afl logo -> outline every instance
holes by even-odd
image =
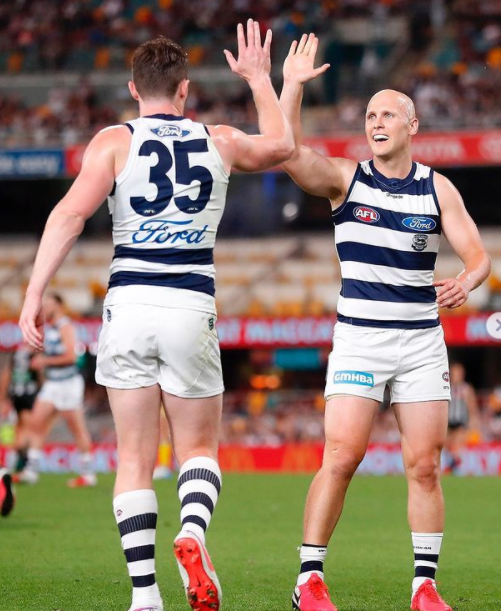
[[[426,217],[407,217],[402,220],[402,224],[408,228],[414,231],[418,231],[422,232],[431,231],[436,227],[436,222],[432,218]]]
[[[354,209],[353,214],[357,219],[366,223],[374,223],[380,220],[380,215],[377,211],[372,208],[364,206],[359,206]]]

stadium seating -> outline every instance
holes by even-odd
[[[335,312],[340,288],[340,271],[331,233],[314,235],[261,239],[221,240],[216,247],[215,256],[217,275],[217,301],[219,313],[223,315],[317,315]],[[99,315],[109,276],[108,270],[113,251],[110,241],[80,240],[72,251],[52,282],[52,288],[64,294],[71,309],[77,313]],[[25,239],[0,247],[0,312],[13,316],[18,315],[24,290],[28,281],[37,244],[35,239]],[[494,292],[498,294],[501,280],[501,249],[498,230],[482,230],[483,241],[493,258],[492,280],[471,293],[466,310],[480,310],[488,308]],[[436,278],[455,277],[461,269],[461,264],[444,239],[437,264]]]

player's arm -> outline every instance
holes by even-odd
[[[97,209],[111,191],[114,183],[114,151],[116,139],[112,131],[103,131],[96,135],[88,146],[84,156],[81,171],[66,195],[55,207],[48,218],[38,251],[20,318],[20,325],[25,341],[35,350],[43,350],[43,317],[41,307],[42,295],[50,280],[59,268],[83,229],[85,222]]]
[[[31,367],[36,370],[40,371],[47,367],[56,366],[64,366],[73,365],[76,361],[76,335],[75,330],[72,324],[68,323],[61,327],[60,330],[61,341],[64,348],[64,352],[58,355],[54,355],[38,354],[33,357],[31,363]]]
[[[479,286],[489,275],[491,267],[491,260],[483,244],[477,227],[465,208],[462,198],[458,191],[450,181],[442,175],[434,173],[434,184],[441,210],[441,221],[444,234],[454,250],[464,264],[464,268],[456,278],[448,278],[436,281],[433,285],[437,287],[437,302],[440,307],[457,308],[465,303],[471,290]]]
[[[271,63],[270,50],[272,35],[271,30],[267,31],[265,40],[262,45],[258,22],[249,19],[247,23],[247,42],[242,24],[237,26],[238,58],[236,60],[230,51],[225,50],[225,54],[232,71],[246,80],[252,92],[257,111],[260,134],[253,136],[247,135],[241,131],[227,126],[210,126],[209,131],[222,157],[228,171],[233,167],[241,171],[252,172],[268,169],[283,162],[291,156],[294,146],[291,128],[281,108],[270,78]]]
[[[293,42],[283,68],[284,81],[280,101],[282,107],[291,125],[294,134],[295,150],[290,160],[283,164],[283,168],[302,189],[314,195],[329,198],[334,205],[341,203],[345,197],[357,166],[355,162],[351,160],[338,158],[328,158],[307,147],[302,144],[301,111],[304,84],[322,74],[329,68],[329,63],[317,68],[313,68],[318,45],[318,40],[314,34],[302,36],[301,40]]]

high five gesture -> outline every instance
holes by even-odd
[[[232,71],[240,76],[247,81],[263,76],[269,76],[271,69],[270,51],[272,38],[272,32],[268,29],[265,37],[264,44],[261,43],[261,35],[258,22],[249,19],[247,22],[247,41],[244,32],[244,28],[242,24],[238,24],[237,29],[238,55],[238,59],[235,59],[232,53],[228,50],[224,50],[225,55]]]

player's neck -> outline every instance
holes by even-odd
[[[148,100],[147,102],[141,101],[139,107],[140,115],[141,117],[161,114],[179,116],[183,115],[184,108],[183,104],[176,103],[176,100],[157,99],[159,100]]]
[[[397,158],[384,158],[374,156],[373,161],[375,167],[381,174],[387,178],[392,178],[403,179],[408,176],[412,168],[412,158],[410,154],[408,155],[400,156]]]

